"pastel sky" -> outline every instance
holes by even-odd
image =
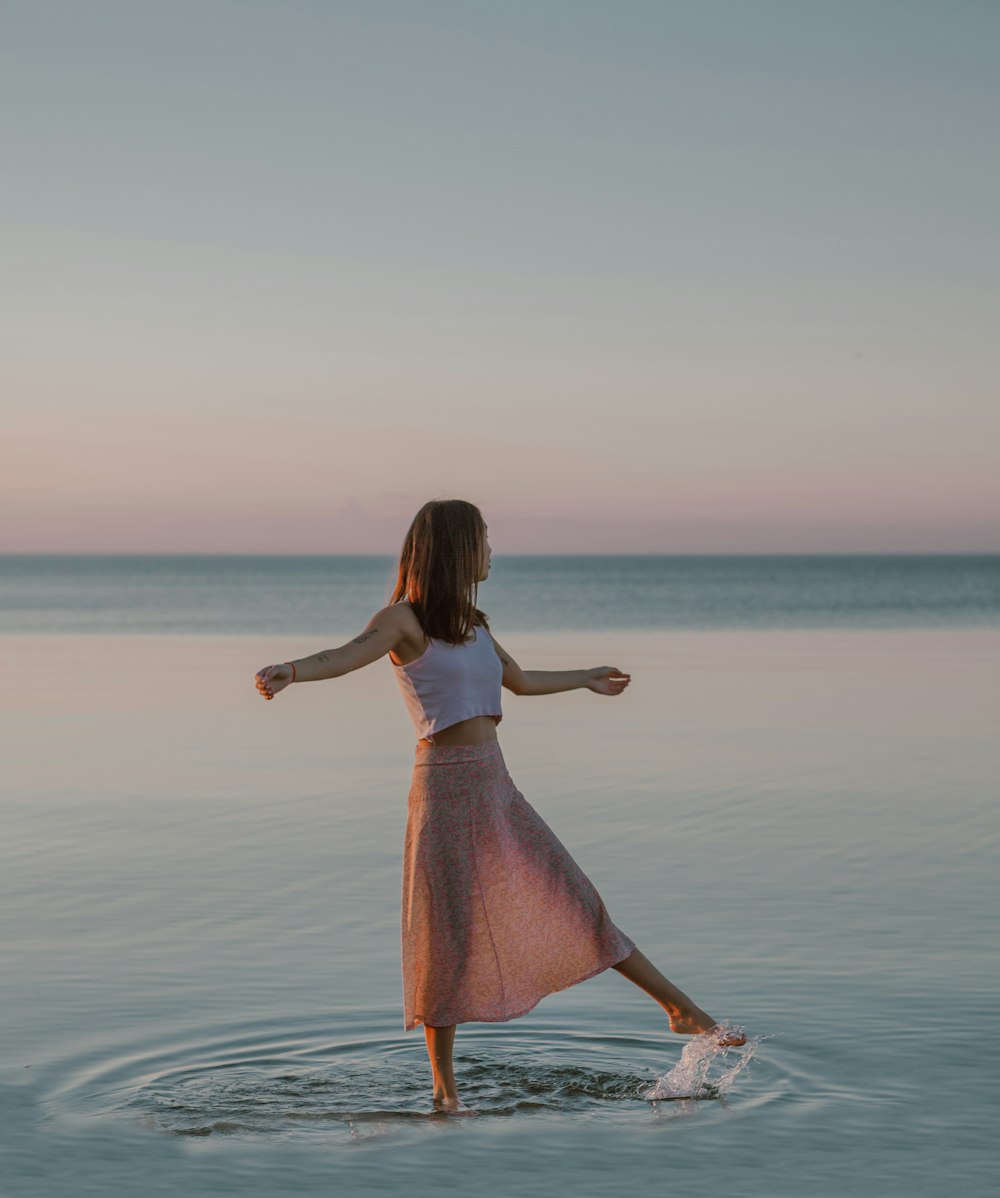
[[[1000,4],[978,0],[344,0],[6,0],[0,9],[0,149],[3,165],[1,552],[392,552],[425,498],[462,495],[483,507],[495,552],[1000,552],[1000,156]]]

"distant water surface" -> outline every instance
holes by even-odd
[[[1000,627],[1000,555],[578,556],[535,557],[495,555],[491,578],[480,589],[480,601],[497,630],[574,629]],[[0,555],[0,633],[209,633],[225,635],[286,632],[353,633],[388,599],[395,561],[388,557],[118,556]]]

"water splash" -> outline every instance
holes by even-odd
[[[748,1037],[745,1043],[737,1046],[724,1044],[727,1035],[735,1031],[745,1035],[742,1029],[730,1024],[726,1024],[695,1037],[685,1045],[679,1062],[643,1095],[647,1101],[699,1098],[725,1098],[729,1093],[737,1077],[746,1071],[762,1037]]]

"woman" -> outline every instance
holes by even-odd
[[[433,1100],[437,1110],[461,1111],[451,1060],[458,1023],[506,1021],[527,1013],[545,996],[612,967],[652,996],[666,1010],[672,1031],[684,1034],[712,1033],[721,1045],[743,1044],[742,1029],[720,1025],[671,984],[611,921],[600,896],[560,842],[514,786],[500,752],[496,728],[501,719],[501,685],[522,696],[586,688],[604,697],[622,694],[631,677],[612,667],[565,671],[524,671],[491,635],[485,615],[476,606],[479,583],[488,578],[491,555],[486,526],[477,507],[460,499],[429,501],[416,516],[404,540],[393,598],[351,643],[290,662],[267,666],[256,674],[257,689],[268,701],[290,684],[343,676],[388,654],[418,735],[404,849],[401,928],[405,1029],[423,1024],[433,1076]]]

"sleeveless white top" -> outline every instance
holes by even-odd
[[[458,646],[430,637],[427,649],[417,660],[400,666],[389,658],[419,739],[432,740],[435,733],[463,720],[478,716],[492,716],[498,724],[502,718],[501,703],[501,687],[503,667],[490,636],[484,628],[476,625],[472,640]]]

